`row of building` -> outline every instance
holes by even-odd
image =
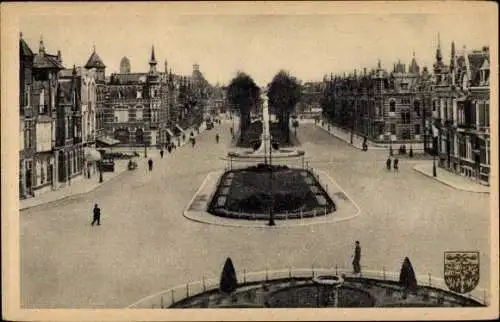
[[[174,75],[165,62],[165,71],[158,71],[153,47],[149,61],[149,71],[144,73],[131,73],[128,58],[122,58],[120,72],[106,76],[106,67],[94,48],[86,64],[82,67],[64,68],[61,51],[54,55],[47,52],[41,38],[37,52],[33,52],[21,35],[19,43],[20,109],[19,189],[21,198],[32,197],[49,190],[54,190],[71,183],[74,179],[90,179],[98,172],[97,163],[100,155],[96,148],[110,146],[163,146],[176,137],[183,135],[186,129],[200,126],[204,118],[215,112],[215,108],[223,103],[219,95],[211,95],[217,92],[205,79],[198,65],[194,65],[192,76]]]
[[[484,184],[489,184],[490,160],[489,102],[490,98],[489,65],[489,47],[484,47],[479,50],[468,51],[465,47],[459,53],[452,41],[450,63],[445,65],[439,42],[432,74],[426,67],[420,68],[414,55],[408,68],[400,61],[395,64],[390,72],[383,68],[379,62],[377,68],[359,73],[326,76],[320,84],[322,89],[321,94],[316,96],[323,110],[323,115],[333,123],[378,143],[395,144],[409,144],[438,156],[439,166]],[[315,88],[310,86],[310,95]]]

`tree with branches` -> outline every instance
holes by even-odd
[[[259,104],[260,98],[260,89],[251,77],[243,72],[238,72],[235,78],[232,79],[227,89],[227,96],[233,111],[238,110],[240,113],[240,133],[244,133],[249,126],[251,122],[250,114],[252,109]]]
[[[280,70],[274,77],[269,86],[268,92],[269,104],[276,112],[278,114],[280,129],[285,135],[287,144],[290,140],[290,132],[289,121],[291,113],[295,110],[295,107],[300,100],[302,92],[302,87],[299,81],[284,70]]]

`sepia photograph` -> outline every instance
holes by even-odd
[[[488,2],[270,2],[73,2],[9,3],[1,5],[2,235],[2,284],[3,317],[12,320],[67,321],[170,320],[337,320],[498,318],[498,6]]]

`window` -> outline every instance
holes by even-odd
[[[30,96],[31,94],[31,86],[29,85],[27,85],[25,89],[24,98],[24,106],[28,106],[28,108],[31,104]]]
[[[392,134],[396,134],[396,125],[392,123],[390,125],[390,133]]]
[[[414,127],[415,135],[420,135],[420,124],[415,124]]]
[[[409,98],[401,98],[401,104],[406,104],[404,105],[409,104],[410,104],[410,102]]]
[[[391,100],[390,103],[390,108],[389,112],[395,112],[396,108],[396,102],[393,100]]]
[[[435,100],[431,103],[433,103],[432,106],[432,111],[435,112],[437,107],[437,101]]]
[[[404,111],[401,113],[402,123],[403,124],[410,124],[410,112],[408,111]]]
[[[136,113],[136,120],[142,120],[143,118],[143,111],[141,110],[137,110]]]
[[[414,102],[414,109],[415,113],[419,116],[421,115],[420,106],[420,101],[416,100]]]
[[[45,181],[45,164],[42,162],[40,166],[40,184],[43,184]]]
[[[408,83],[402,83],[401,86],[402,91],[403,90],[407,90],[408,88]]]

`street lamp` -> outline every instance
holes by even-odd
[[[144,146],[144,155],[146,159],[147,157],[147,144],[145,141]]]
[[[436,148],[437,137],[434,137],[433,135],[433,177],[437,177],[436,161],[437,147]]]
[[[103,176],[102,165],[102,161],[100,161],[99,166],[99,183],[102,183],[103,181]]]
[[[273,187],[274,189],[273,181],[273,177],[272,156],[272,140],[270,137],[269,142],[270,142],[269,151],[269,162],[270,182],[270,195],[269,220],[268,225],[271,226],[275,226],[274,215],[274,200]]]

